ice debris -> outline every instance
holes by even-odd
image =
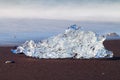
[[[108,33],[102,36],[105,36],[107,40],[115,40],[120,39],[120,37],[117,33],[113,32],[112,33]]]
[[[81,30],[81,28],[75,25],[73,25],[69,27],[64,33],[60,34],[59,34],[56,36],[51,37],[45,40],[38,42],[40,43],[35,43],[34,41],[30,40],[31,41],[26,41],[25,43],[20,46],[19,45],[15,51],[13,49],[13,52],[17,54],[19,53],[23,53],[27,56],[39,58],[74,58],[79,59],[86,58],[84,59],[97,58],[109,58],[113,57],[113,53],[110,51],[106,50],[104,46],[103,47],[103,42],[105,39],[105,37],[100,36],[95,33],[91,31],[87,31]]]
[[[15,61],[11,61],[7,60],[9,61],[5,61],[6,64],[15,63]]]

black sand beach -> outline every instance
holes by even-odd
[[[0,48],[0,80],[119,80],[120,78],[120,40],[108,40],[110,41],[105,41],[104,44],[107,49],[113,51],[114,55],[115,56],[111,59],[92,59],[88,60],[82,59],[78,60],[74,59],[39,59],[27,57],[23,54],[13,54],[9,51],[14,47],[2,46]],[[8,60],[12,60],[16,62],[15,63],[7,64],[4,62]]]

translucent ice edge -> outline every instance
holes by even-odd
[[[11,50],[12,52],[16,54],[20,53],[24,53],[27,56],[39,58],[41,59],[42,58],[47,58],[45,59],[52,58],[71,58],[82,59],[99,58],[111,58],[113,57],[113,53],[110,51],[106,50],[104,46],[103,45],[103,41],[107,38],[98,35],[91,31],[84,31],[80,29],[81,28],[75,25],[73,25],[69,27],[64,33],[60,34],[56,35],[58,36],[51,37],[45,40],[41,41],[37,43],[36,44],[33,40],[27,41],[23,44],[17,47],[17,49],[13,50]]]

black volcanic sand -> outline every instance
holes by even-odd
[[[0,80],[120,80],[120,40],[112,40],[108,41],[105,41],[104,43],[105,47],[109,50],[112,50],[114,53],[114,57],[111,59],[92,59],[88,60],[82,59],[78,60],[74,59],[38,59],[27,57],[23,54],[13,54],[9,51],[14,47],[0,47]],[[8,60],[12,60],[16,62],[15,63],[7,64],[4,62]]]

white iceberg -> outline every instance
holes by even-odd
[[[108,33],[102,36],[105,36],[107,40],[115,40],[120,39],[120,37],[117,33],[113,32],[109,33]]]
[[[105,39],[105,37],[100,36],[91,31],[85,31],[80,29],[82,28],[75,26],[77,25],[73,25],[69,27],[64,33],[60,34],[58,34],[58,35],[47,39],[39,42],[40,43],[35,43],[35,42],[31,40],[32,41],[27,41],[23,44],[22,45],[17,47],[17,49],[13,52],[17,54],[18,53],[23,53],[27,56],[39,58],[41,59],[42,58],[72,58],[80,59],[82,58],[86,59],[95,58],[111,58],[113,57],[113,53],[110,51],[106,50],[104,46],[103,47],[103,42]]]

